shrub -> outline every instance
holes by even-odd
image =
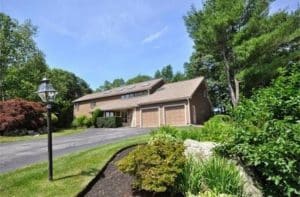
[[[216,115],[206,122],[202,128],[193,127],[177,128],[168,126],[164,126],[152,132],[152,135],[157,135],[162,134],[169,135],[175,138],[183,140],[188,139],[192,139],[200,141],[204,141],[204,140],[220,142],[228,141],[234,134],[236,129],[234,125],[229,116],[221,115]]]
[[[33,102],[28,101],[20,99],[11,99],[13,100],[3,101],[5,102],[0,102],[0,134],[3,135],[7,135],[16,134],[12,131],[22,129],[37,129],[43,127],[46,123],[43,113],[45,112],[45,109],[41,103]]]
[[[157,139],[152,141],[146,145],[139,146],[125,157],[118,162],[117,165],[120,170],[131,175],[135,178],[133,185],[133,187],[140,190],[144,190],[154,192],[164,192],[173,188],[176,180],[178,176],[181,172],[185,161],[185,158],[183,154],[184,150],[183,143],[166,140]]]
[[[233,110],[232,114],[233,120],[237,122],[238,127],[235,136],[222,147],[218,148],[218,152],[234,157],[238,157],[250,168],[254,170],[261,180],[266,195],[283,196],[295,196],[300,195],[300,127],[299,123],[300,115],[300,66],[298,65],[290,66],[281,71],[281,76],[276,79],[270,87],[259,90],[249,99],[244,99],[237,108]]]
[[[95,127],[97,127],[97,119],[98,117],[102,117],[103,116],[103,112],[99,109],[97,109],[92,112],[91,122],[92,120],[92,125]]]
[[[75,127],[90,127],[92,124],[91,118],[83,115],[84,116],[79,116],[74,119],[72,123],[72,126]]]
[[[122,126],[122,121],[121,117],[98,117],[97,120],[97,127],[101,128],[105,127],[103,128],[116,128]]]
[[[187,195],[192,194],[196,195],[200,193],[204,193],[208,191],[212,191],[216,194],[230,194],[240,196],[242,196],[243,190],[243,184],[242,179],[235,165],[231,163],[227,160],[219,157],[212,157],[211,159],[202,161],[190,158],[188,160],[185,165],[183,170],[178,180],[178,186],[180,191]]]
[[[293,194],[300,194],[300,184],[299,180],[300,174],[300,124],[288,124],[283,121],[270,121],[265,124],[265,127],[261,129],[245,130],[244,128],[240,128],[236,134],[235,138],[224,146],[217,149],[221,153],[234,157],[240,157],[243,162],[249,167],[255,170],[256,174],[260,177],[266,193],[269,194],[280,194],[289,196]]]

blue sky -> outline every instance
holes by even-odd
[[[183,62],[187,62],[192,52],[193,41],[188,37],[184,24],[183,17],[190,8],[192,4],[199,8],[202,1],[190,0],[107,0],[0,0],[0,11],[5,13],[22,22],[26,19],[30,19],[34,25],[38,26],[38,34],[35,39],[39,48],[44,52],[48,65],[70,71],[82,78],[94,89],[100,85],[106,80],[112,80],[116,78],[122,78],[127,79],[138,74],[144,74],[153,75],[155,71],[168,64],[172,65],[175,71],[183,71]],[[271,11],[282,9],[296,9],[298,0],[277,0],[272,4]]]

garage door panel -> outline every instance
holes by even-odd
[[[165,107],[165,116],[166,124],[169,125],[185,125],[185,109],[184,105],[179,105],[181,106],[175,106]]]
[[[151,109],[143,109],[142,112],[142,127],[157,127],[159,126],[159,122],[158,118],[159,118],[158,110],[157,108],[153,108]]]

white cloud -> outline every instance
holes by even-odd
[[[148,43],[153,42],[153,41],[158,39],[159,38],[164,34],[167,32],[168,28],[166,25],[164,28],[163,28],[159,31],[155,33],[149,35],[142,40],[142,43]]]

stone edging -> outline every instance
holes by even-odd
[[[76,196],[78,197],[82,197],[86,195],[90,190],[96,182],[97,182],[101,175],[106,169],[108,165],[117,155],[118,154],[123,151],[129,148],[140,145],[145,144],[146,143],[136,143],[138,144],[133,144],[122,148],[115,153],[106,163],[93,179],[85,186],[85,188],[80,191]]]

